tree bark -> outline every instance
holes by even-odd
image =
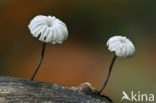
[[[103,95],[99,95],[98,91],[88,83],[85,83],[78,86],[75,86],[71,87],[59,84],[50,83],[44,82],[32,81],[24,79],[19,78],[5,77],[0,77],[0,103],[112,103],[112,101],[107,97]]]

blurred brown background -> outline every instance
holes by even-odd
[[[132,90],[139,91],[143,93],[156,93],[156,81],[153,79],[156,78],[156,14],[156,1],[150,0],[138,0],[134,1],[126,0],[64,0],[0,0],[0,48],[0,75],[17,77],[29,79],[33,72],[39,61],[42,43],[31,35],[27,26],[32,18],[37,15],[50,15],[55,16],[63,21],[67,24],[69,32],[68,40],[61,45],[56,45],[48,44],[44,60],[42,65],[35,79],[35,80],[42,81],[53,82],[72,86],[73,85],[78,85],[84,82],[89,82],[98,89],[102,86],[106,76],[110,62],[114,54],[107,50],[106,43],[111,36],[118,35],[122,35],[126,36],[132,40],[136,47],[136,54],[132,58],[126,59],[118,58],[114,66],[110,80],[103,93],[112,98],[115,103],[119,103],[122,96],[122,91],[124,90],[128,92]]]

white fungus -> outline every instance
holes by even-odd
[[[114,51],[116,54],[116,56],[123,57],[125,58],[128,57],[132,56],[135,52],[135,48],[133,44],[127,37],[119,36],[113,36],[115,37],[111,37],[107,42],[108,49],[112,52]]]
[[[38,36],[39,38],[39,40],[45,42],[45,43],[49,43],[56,44],[56,43],[60,44],[65,40],[66,40],[68,36],[68,32],[66,24],[62,22],[62,21],[58,19],[54,16],[46,16],[40,15],[38,16],[37,16],[33,18],[28,26],[32,35],[37,38]]]

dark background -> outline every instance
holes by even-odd
[[[55,16],[66,23],[69,31],[69,36],[67,41],[60,45],[56,45],[48,44],[44,60],[42,65],[35,79],[35,80],[42,81],[53,82],[72,86],[74,85],[78,85],[84,82],[89,82],[99,90],[102,85],[106,76],[110,62],[114,54],[108,51],[106,45],[107,40],[112,36],[117,35],[121,35],[126,36],[132,40],[136,48],[136,54],[131,58],[126,59],[118,58],[114,66],[110,80],[104,91],[106,95],[113,99],[115,103],[119,103],[122,96],[122,92],[124,89],[127,93],[132,90],[136,91],[141,91],[141,93],[156,93],[156,80],[155,82],[156,74],[156,25],[156,1],[152,0],[81,0],[0,0],[0,64],[0,75],[17,77],[29,79],[33,72],[39,61],[42,43],[31,35],[27,26],[32,18],[37,15],[50,15]]]

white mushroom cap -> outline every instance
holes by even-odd
[[[66,24],[62,22],[62,21],[58,19],[54,16],[46,16],[41,15],[37,16],[33,18],[28,26],[32,35],[37,38],[38,36],[39,38],[39,40],[44,42],[49,43],[56,44],[56,43],[60,44],[65,40],[66,40],[68,36],[68,32]]]
[[[116,56],[122,57],[126,57],[124,58],[132,56],[135,52],[135,48],[133,44],[127,37],[119,36],[114,36],[110,38],[107,42],[108,49],[112,52],[115,52],[116,54]]]

